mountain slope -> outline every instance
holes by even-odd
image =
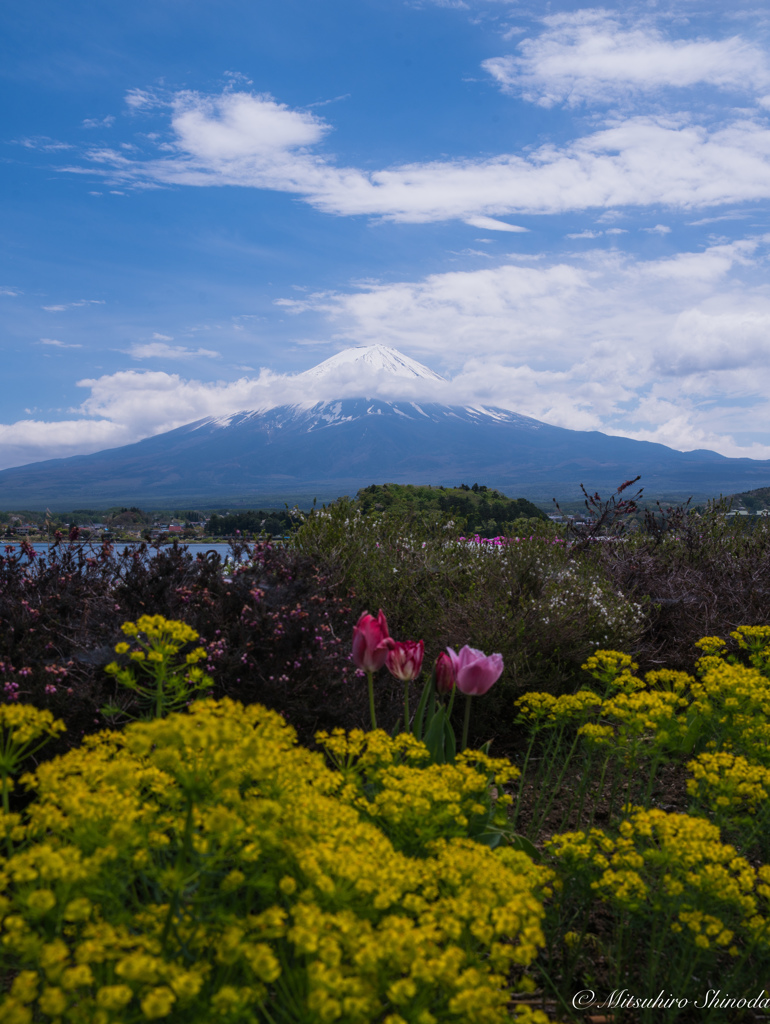
[[[706,451],[682,453],[659,444],[555,427],[505,410],[359,398],[320,402],[309,408],[294,405],[201,420],[134,444],[94,454],[37,463],[0,472],[0,508],[66,508],[124,503],[160,507],[187,504],[263,503],[267,500],[326,500],[376,482],[455,484],[461,481],[485,483],[510,495],[541,499],[575,497],[581,482],[604,491],[639,473],[648,491],[676,495],[729,493],[758,487],[770,481],[770,462],[728,458]]]

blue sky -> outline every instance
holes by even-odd
[[[136,0],[130,5],[29,0],[3,9],[0,51],[2,101],[0,467],[121,445],[204,416],[297,399],[291,377],[348,346],[380,343],[397,348],[448,377],[451,401],[500,405],[552,423],[758,458],[770,458],[770,290],[767,273],[770,233],[770,13],[763,4],[728,11],[722,2],[681,0],[602,7],[493,0],[284,0],[280,2]]]

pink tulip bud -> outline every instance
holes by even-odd
[[[398,679],[405,682],[412,680],[418,677],[421,671],[424,653],[424,641],[390,642],[385,664],[389,672]]]
[[[368,672],[374,672],[380,669],[385,663],[388,653],[389,644],[385,642],[389,640],[387,620],[381,608],[376,618],[366,612],[362,614],[353,630],[352,651],[353,662],[358,668]]]
[[[498,653],[487,656],[481,651],[471,648],[466,645],[456,654],[451,648],[447,649],[455,674],[457,688],[460,692],[469,696],[476,696],[485,694],[498,679],[502,673],[504,667],[502,655]]]
[[[450,656],[445,652],[441,652],[438,656],[435,663],[435,683],[437,692],[442,694],[451,693],[455,685],[455,670]]]

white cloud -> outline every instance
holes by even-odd
[[[514,214],[553,214],[565,211],[660,204],[685,209],[770,198],[770,129],[764,120],[739,119],[711,129],[692,123],[685,117],[637,116],[619,120],[561,147],[547,144],[521,155],[505,154],[486,159],[447,159],[370,171],[335,166],[330,159],[312,151],[327,136],[330,126],[314,114],[290,109],[269,96],[227,92],[212,98],[188,91],[176,95],[171,104],[175,140],[157,160],[139,161],[109,147],[89,151],[90,170],[78,165],[64,170],[101,175],[110,182],[133,185],[236,186],[275,190],[299,195],[316,208],[335,215],[371,215],[404,222],[421,223],[455,218],[496,230],[522,230],[497,218]]]
[[[354,293],[327,293],[280,301],[288,313],[319,312],[329,318],[340,342],[381,343],[408,351],[432,366],[454,372],[449,390],[454,401],[496,404],[558,425],[660,440],[679,448],[706,447],[731,455],[770,456],[770,449],[741,450],[731,435],[753,429],[770,416],[770,365],[767,360],[767,339],[770,334],[770,290],[760,276],[766,239],[750,239],[659,260],[638,260],[616,251],[594,250],[572,261],[523,266],[508,264],[481,270],[432,275],[420,281],[366,286]],[[734,275],[740,270],[757,273],[760,283],[749,287]]]
[[[671,228],[665,225],[658,224],[653,227],[649,228],[641,228],[641,230],[645,232],[663,235],[667,234],[671,232]]]
[[[5,287],[0,287],[0,295],[10,297],[16,297],[22,293],[18,290]]]
[[[115,115],[108,115],[100,119],[96,118],[92,119],[85,119],[81,122],[82,127],[90,129],[103,127],[107,128],[113,126],[115,119]]]
[[[137,111],[166,105],[166,101],[152,90],[144,90],[137,88],[132,88],[126,93],[125,102],[131,109]]]
[[[519,226],[510,224],[491,217],[479,216],[467,218],[465,222],[469,225],[484,230],[488,230],[508,232],[527,232],[529,229]]]
[[[207,97],[195,92],[180,92],[174,97],[172,125],[177,135],[179,147],[201,158],[226,166],[231,161],[262,156],[268,159],[285,151],[313,145],[320,141],[329,129],[328,125],[314,115],[289,109],[286,105],[278,103],[270,95],[227,92],[215,97]]]
[[[185,359],[202,357],[211,358],[220,358],[220,353],[211,349],[199,348],[194,350],[179,346],[171,346],[161,341],[132,345],[126,353],[137,359],[159,358],[174,359]],[[156,334],[154,338],[164,337]]]
[[[106,300],[80,300],[64,304],[47,305],[42,307],[45,311],[54,312],[65,311],[73,308],[77,308],[92,305],[104,305]]]
[[[46,459],[67,457],[121,445],[134,440],[129,431],[121,425],[110,421],[76,420],[53,422],[34,420],[22,420],[12,424],[0,424],[0,469],[12,467]]]
[[[70,344],[59,341],[61,340],[46,338],[41,338],[40,343],[47,346],[56,347],[66,349],[81,348],[83,345],[74,343]]]
[[[166,372],[127,370],[77,382],[89,394],[66,423],[30,421],[0,427],[6,466],[129,443],[205,417],[362,394],[470,405],[498,405],[562,427],[585,430],[597,429],[683,448],[709,448],[731,456],[770,457],[770,447],[741,447],[733,438],[770,419],[770,372],[766,340],[770,332],[770,291],[762,271],[770,238],[752,238],[656,260],[640,260],[615,250],[598,249],[556,262],[534,258],[475,270],[430,275],[417,281],[364,285],[355,292],[314,294],[278,301],[286,313],[322,315],[328,322],[336,347],[379,343],[401,349],[451,378],[447,382],[384,378],[350,363],[339,365],[320,382],[312,375],[281,375],[268,370],[230,382],[201,381]],[[175,348],[157,340],[149,344],[178,355]]]
[[[13,140],[18,144],[24,146],[25,148],[38,150],[46,152],[52,152],[64,150],[68,150],[74,148],[71,144],[58,141],[46,136],[36,136]]]
[[[595,231],[587,229],[578,233],[570,233],[566,235],[567,238],[574,239],[579,239],[583,238],[590,239],[594,239],[602,235],[604,231]]]
[[[670,40],[650,24],[640,23],[624,29],[617,17],[604,10],[589,9],[544,17],[545,31],[537,38],[523,40],[518,46],[519,56],[508,55],[485,60],[482,65],[505,92],[515,92],[527,100],[549,107],[561,102],[573,106],[583,103],[607,104],[640,93],[668,87],[690,87],[707,85],[740,92],[765,91],[770,87],[770,67],[765,53],[754,44],[737,36],[721,40],[698,39]]]

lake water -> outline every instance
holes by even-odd
[[[217,552],[224,562],[232,554],[228,543],[218,543],[202,544],[190,543],[185,545],[179,545],[186,547],[187,551],[195,557],[197,553],[205,554],[211,551]],[[46,555],[50,546],[46,543],[32,543],[33,549],[40,554]],[[130,548],[138,546],[130,543],[115,543],[114,548],[115,552],[120,552],[126,547]],[[7,548],[18,549],[19,544],[14,542],[0,546],[0,554],[4,554]],[[100,544],[95,544],[94,548],[98,551]],[[62,548],[67,549],[69,545],[63,544]],[[150,549],[152,558],[154,550]],[[164,545],[165,548],[172,545]]]

